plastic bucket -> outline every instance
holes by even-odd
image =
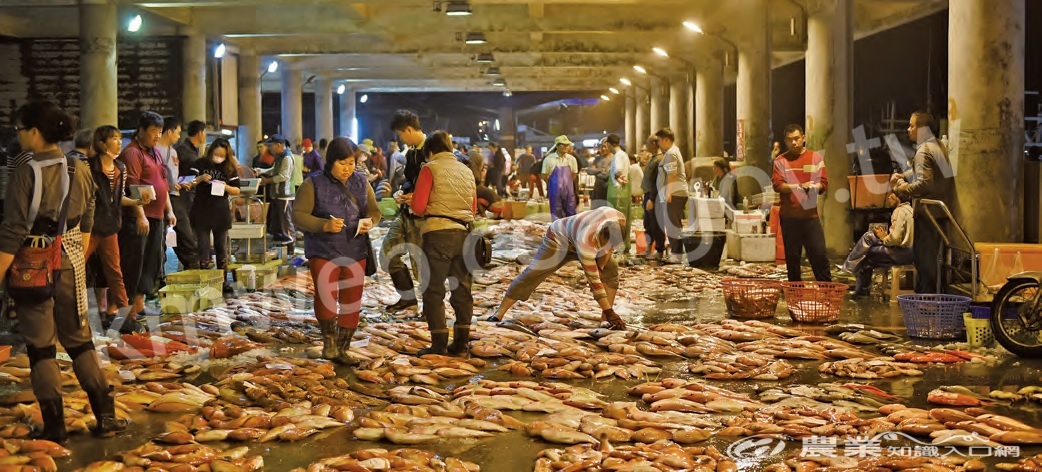
[[[684,233],[681,238],[682,243],[686,254],[686,259],[689,266],[699,268],[718,269],[722,254],[726,245],[726,232],[697,232],[693,233]]]

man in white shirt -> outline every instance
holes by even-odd
[[[621,142],[619,136],[611,133],[605,140],[612,155],[611,164],[609,168],[608,189],[608,204],[625,215],[626,223],[623,233],[624,243],[623,254],[627,256],[630,250],[631,208],[631,195],[629,177],[629,170],[630,160],[628,155],[621,147]]]
[[[675,143],[675,134],[668,128],[663,128],[655,133],[661,147],[665,150],[660,164],[657,185],[658,190],[657,221],[661,222],[668,238],[671,255],[665,262],[670,263],[680,263],[684,254],[684,249],[681,241],[682,225],[681,221],[686,207],[688,196],[688,187],[685,163],[678,147]]]

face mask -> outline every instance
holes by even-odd
[[[217,164],[221,164],[226,161],[226,157],[224,157],[214,156],[213,159],[214,163]]]

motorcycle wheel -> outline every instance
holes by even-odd
[[[1023,357],[1042,357],[1042,320],[1039,313],[1028,313],[1031,304],[1040,288],[1039,283],[1032,280],[1020,280],[1005,284],[993,300],[990,322],[995,339],[1005,348],[1016,355]],[[1028,325],[1023,321],[1028,320]]]

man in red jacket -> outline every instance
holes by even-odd
[[[801,261],[804,247],[817,281],[832,281],[826,251],[824,233],[817,210],[819,197],[828,191],[828,179],[823,156],[804,147],[805,139],[802,127],[792,123],[784,129],[787,152],[779,155],[774,162],[772,181],[774,190],[780,195],[780,223],[785,251],[788,281],[801,281]]]

